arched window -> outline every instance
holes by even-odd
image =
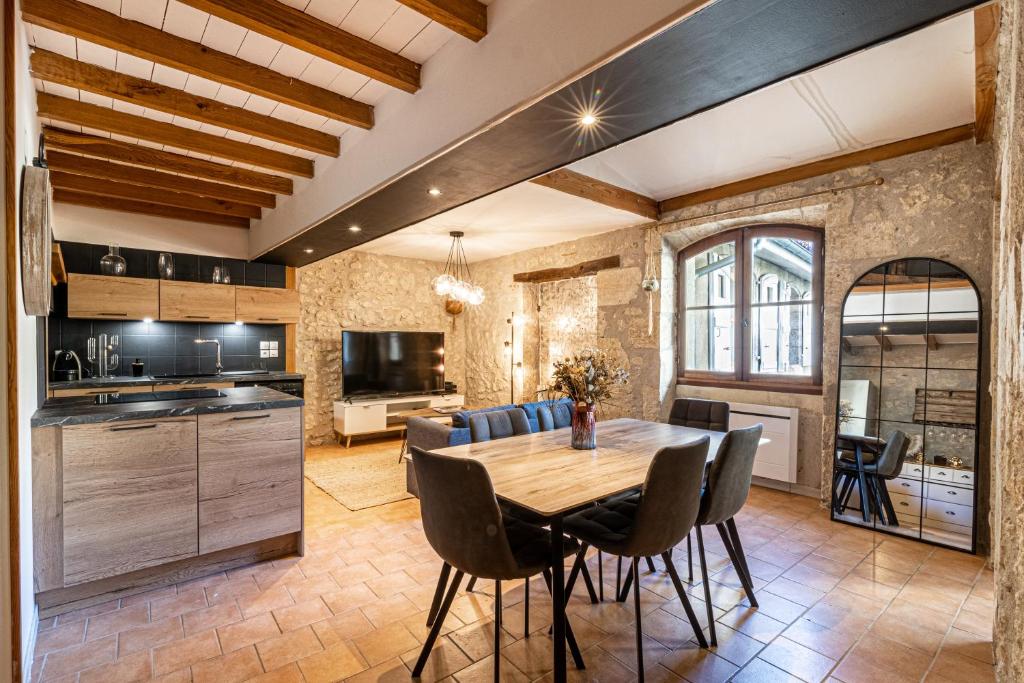
[[[764,388],[798,391],[819,390],[821,382],[821,340],[823,233],[820,229],[793,225],[764,225],[722,232],[692,245],[680,252],[680,298],[679,379],[681,383],[725,386],[754,385]]]

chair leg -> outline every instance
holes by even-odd
[[[604,600],[603,564],[603,557],[602,553],[599,549],[597,553],[598,567],[598,580],[599,602],[603,602]]]
[[[585,666],[582,656],[575,638],[567,615],[566,614],[565,625],[566,641],[577,669],[584,670]],[[549,569],[545,569],[543,574],[549,593],[553,597],[552,575]]]
[[[620,555],[617,559],[616,578],[616,600],[619,601],[619,595],[621,594],[622,576],[622,558]]]
[[[752,606],[757,609],[758,605],[753,593],[752,582],[752,576],[742,546],[738,529],[736,525],[735,518],[731,518],[725,522],[726,528],[729,532],[734,550],[746,576],[748,584],[751,586],[751,592],[749,596]]]
[[[753,607],[758,608],[752,584],[747,574],[743,564],[739,558],[729,531],[724,523],[720,523],[715,525],[717,529],[734,568],[740,579],[743,589],[746,594],[748,599]]]
[[[473,592],[477,581],[476,577],[471,577],[466,587],[466,592]]]
[[[585,555],[590,546],[586,544],[581,544],[581,548],[576,557],[567,582],[566,587],[565,596],[567,605],[578,576],[582,574],[592,604],[596,604],[598,600],[589,571],[585,562]]]
[[[853,487],[855,483],[855,478],[847,473],[843,473],[841,476],[842,485],[837,500],[837,514],[844,514],[849,504],[849,500],[852,495]]]
[[[530,638],[529,619],[529,605],[530,583],[530,579],[526,578],[524,585],[524,638]]]
[[[435,592],[428,614],[426,625],[431,626],[436,616],[446,589],[451,570],[451,565],[444,561]]]
[[[700,563],[706,605],[706,609],[709,625],[710,645],[717,648],[717,639],[714,622],[714,616],[706,560],[702,535],[701,528],[698,524],[695,529],[697,540],[698,552]]]
[[[461,570],[457,570],[428,635],[412,673],[412,678],[418,678],[421,674],[434,644],[437,638],[454,599],[456,595],[464,574]]]
[[[666,553],[662,557],[665,562],[666,566],[682,605],[701,648],[708,649],[708,644],[703,631],[682,584],[671,556]]]
[[[869,522],[872,517],[870,493],[868,489],[866,473],[863,468],[863,457],[861,448],[858,444],[856,453],[857,457],[857,476],[861,500],[862,518],[864,522]]]
[[[621,591],[617,597],[618,602],[625,602],[628,598],[630,588],[634,580],[634,573],[631,563],[628,568],[627,573],[622,586]]]
[[[895,527],[899,527],[899,523],[888,489],[885,484],[885,481],[881,479],[877,479],[877,481],[883,505],[889,517],[889,524]]]
[[[656,568],[651,557],[645,557],[648,568],[651,573],[655,573],[656,572]]]
[[[581,573],[592,604],[597,604],[599,601],[589,570],[584,558],[584,562],[581,566]]]
[[[495,611],[494,636],[494,682],[499,683],[500,677],[500,651],[502,612],[501,580],[495,580],[495,594],[494,607]]]
[[[687,533],[687,557],[688,579],[688,583],[692,584],[694,579],[693,575],[692,552],[692,545],[691,534]]]
[[[633,589],[636,626],[635,631],[636,642],[638,683],[643,683],[644,679],[644,671],[642,643],[642,615],[640,599],[640,583],[637,579]],[[634,575],[639,576],[639,558],[633,556],[632,561],[632,568]]]

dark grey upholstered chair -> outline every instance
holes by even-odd
[[[469,419],[469,427],[473,443],[531,433],[531,428],[524,409],[519,408],[514,409],[484,412],[471,415]]]
[[[572,405],[563,401],[555,402],[550,405],[542,405],[537,408],[537,414],[539,431],[550,431],[571,426],[572,418]]]
[[[751,606],[758,607],[754,593],[750,574],[740,541],[734,518],[746,502],[751,484],[752,471],[763,428],[760,423],[747,428],[729,431],[723,441],[718,453],[711,465],[701,498],[700,509],[695,528],[702,574],[704,578],[704,589],[712,647],[717,644],[709,585],[707,579],[706,559],[701,529],[705,525],[713,525],[717,528],[732,563],[740,579]]]
[[[862,469],[858,468],[855,457],[848,452],[841,451],[836,463],[836,476],[833,488],[834,504],[837,514],[843,514],[847,508],[855,484],[861,485],[861,506],[865,509],[872,507],[877,510],[882,522],[891,526],[900,526],[885,482],[899,476],[905,461],[910,442],[907,434],[899,430],[893,430],[887,439],[881,453],[877,454],[862,451]],[[870,497],[870,506],[867,498]]]
[[[669,424],[724,432],[728,431],[730,410],[728,402],[688,398],[678,398],[673,403],[668,420]]]
[[[502,516],[489,475],[483,465],[477,461],[440,455],[412,447],[412,459],[419,484],[421,513],[424,532],[429,543],[445,562],[444,577],[454,568],[455,574],[440,604],[431,608],[431,629],[412,673],[413,678],[420,675],[465,574],[495,581],[495,681],[499,676],[501,620],[501,580],[525,579],[542,573],[550,586],[551,537],[549,530]],[[583,661],[567,620],[566,637],[577,666],[583,669]],[[570,539],[565,539],[566,557],[577,553],[580,545]]]
[[[652,461],[639,496],[613,500],[566,517],[563,524],[566,532],[583,542],[576,560],[578,564],[590,545],[604,552],[631,558],[632,572],[637,575],[639,558],[661,555],[700,645],[707,648],[707,641],[676,571],[669,551],[687,535],[696,522],[701,503],[700,488],[702,483],[709,443],[707,436],[693,443],[681,446],[663,448],[656,453]],[[638,580],[634,588],[638,680],[643,681],[642,629]]]

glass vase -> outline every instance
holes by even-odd
[[[174,273],[173,255],[171,253],[161,252],[158,257],[158,274],[161,279],[169,280],[173,279]]]
[[[571,444],[572,448],[580,450],[596,449],[596,430],[595,405],[582,403],[576,405],[572,415],[571,434]]]
[[[111,245],[107,254],[101,258],[100,265],[101,274],[106,275],[113,275],[117,276],[124,275],[126,271],[126,260],[121,256],[119,247],[115,245]]]

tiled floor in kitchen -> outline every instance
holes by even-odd
[[[642,597],[647,681],[733,681],[837,680],[845,683],[919,681],[992,681],[992,575],[981,559],[834,523],[814,500],[755,487],[738,522],[761,608],[745,607],[740,584],[715,533],[708,534],[719,648],[711,653],[697,648],[667,574],[644,572]],[[406,681],[426,631],[424,620],[441,564],[421,533],[415,499],[352,513],[306,481],[307,555],[249,566],[48,619],[40,624],[32,680],[93,682],[140,681]],[[478,592],[458,597],[423,678],[486,682],[492,678],[492,586],[481,582]],[[636,678],[632,604],[589,604],[580,585],[569,612],[588,667],[584,672],[569,668],[571,680],[626,681]],[[522,585],[503,585],[504,615],[503,678],[511,682],[550,678],[551,642],[547,636],[550,610],[539,578],[531,589],[531,638],[523,639]],[[351,448],[353,454],[379,449],[397,450],[397,441],[379,441]],[[696,582],[689,590],[698,613],[704,615],[703,588]],[[606,600],[613,594],[614,560],[606,558]],[[338,453],[334,447],[308,450],[307,458]]]

